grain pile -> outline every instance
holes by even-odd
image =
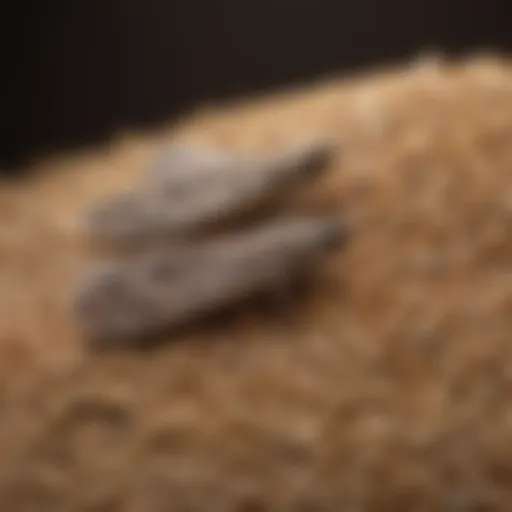
[[[511,510],[512,504],[512,69],[510,62],[483,56],[455,64],[423,60],[403,68],[343,81],[336,80],[242,104],[198,112],[159,137],[124,137],[103,151],[47,160],[25,184],[3,184],[0,193],[0,368],[2,411],[0,434],[0,511],[171,511]],[[83,350],[80,334],[68,309],[74,280],[89,257],[77,224],[83,212],[95,199],[133,184],[156,146],[165,141],[188,141],[241,150],[278,147],[300,138],[319,135],[337,138],[346,148],[307,207],[314,211],[340,211],[353,232],[347,246],[328,265],[315,291],[278,316],[248,310],[215,325],[190,330],[157,351],[92,356]]]

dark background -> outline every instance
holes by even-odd
[[[197,103],[259,91],[314,78],[332,72],[341,72],[408,58],[425,49],[438,49],[453,54],[483,49],[506,51],[512,47],[512,0],[273,0],[96,0],[48,1],[12,2],[1,15],[3,33],[7,35],[4,74],[3,118],[7,135],[2,137],[1,155],[4,167],[13,168],[28,157],[47,151],[68,148],[103,140],[120,128],[153,127],[182,113]]]

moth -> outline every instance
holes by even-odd
[[[179,250],[170,247],[157,249],[99,265],[91,270],[82,283],[75,306],[86,336],[92,345],[104,347],[129,345],[163,331],[168,331],[260,294],[288,286],[302,277],[318,257],[341,244],[344,239],[344,229],[337,220],[321,218],[282,218],[256,227],[241,234],[228,234],[186,246]]]
[[[159,154],[143,183],[139,187],[112,197],[94,206],[87,216],[86,229],[93,239],[114,246],[138,246],[152,240],[163,239],[167,240],[185,238],[238,217],[285,203],[295,193],[317,179],[325,170],[334,150],[332,144],[323,141],[308,143],[275,153],[261,156],[234,155],[213,149],[194,147],[173,147]]]

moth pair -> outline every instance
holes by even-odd
[[[88,339],[96,345],[129,344],[166,330],[175,328],[245,299],[290,285],[302,275],[312,261],[329,249],[339,245],[343,235],[341,226],[333,219],[291,216],[282,212],[298,194],[323,174],[335,150],[329,143],[315,142],[265,156],[248,156],[232,155],[213,149],[186,147],[174,147],[160,154],[144,181],[139,187],[95,205],[87,217],[87,228],[91,238],[119,253],[110,263],[101,264],[90,270],[79,289],[76,302],[76,311]],[[257,223],[245,223],[257,217]]]

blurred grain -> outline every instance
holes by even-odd
[[[0,510],[68,511],[305,510],[511,510],[512,495],[512,64],[489,56],[454,64],[423,59],[406,67],[343,81],[336,80],[243,104],[200,110],[159,138],[123,137],[104,150],[42,162],[33,178],[22,184],[5,184],[0,191],[0,354],[1,417]],[[319,134],[338,139],[345,148],[310,205],[313,209],[342,212],[354,233],[346,249],[333,261],[317,291],[295,304],[285,320],[247,311],[219,325],[193,330],[155,352],[92,357],[85,352],[68,307],[74,280],[90,255],[81,238],[78,220],[87,205],[111,191],[129,187],[161,141],[190,141],[243,150],[274,147]]]

